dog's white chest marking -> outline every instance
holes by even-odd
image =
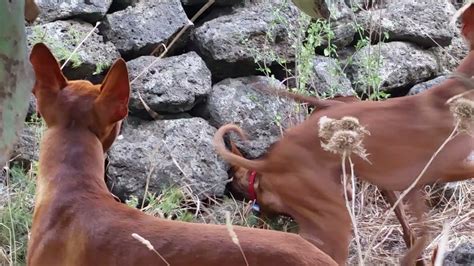
[[[474,151],[470,151],[472,152],[467,156],[465,160],[467,162],[465,163],[474,164]]]

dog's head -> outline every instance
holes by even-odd
[[[119,58],[111,67],[102,84],[94,85],[88,81],[84,80],[69,81],[64,76],[57,61],[46,45],[39,43],[33,47],[30,58],[36,77],[33,93],[37,100],[37,108],[49,128],[59,127],[70,128],[86,128],[96,135],[102,144],[104,152],[109,149],[119,132],[121,123],[128,113],[128,104],[130,93],[130,87],[126,62]]]
[[[235,165],[231,165],[232,178],[231,187],[231,192],[238,196],[248,200],[256,199],[263,213],[269,217],[278,214],[285,214],[285,210],[277,193],[273,193],[271,189],[272,185],[265,181],[270,181],[262,179],[262,173],[256,172],[253,183],[249,182],[250,177],[254,169],[249,169]],[[231,140],[231,152],[239,156],[244,157],[235,144]],[[251,195],[251,186],[255,195]]]

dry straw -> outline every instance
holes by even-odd
[[[241,246],[238,238],[237,235],[234,230],[233,227],[230,217],[230,212],[226,210],[225,215],[226,223],[226,227],[231,238],[233,243],[238,246],[246,265],[249,266],[249,264],[244,252]]]
[[[101,23],[99,22],[98,21],[92,30],[91,28],[91,30],[84,38],[75,48],[73,51],[61,66],[61,70],[63,69],[74,55],[85,42],[92,34],[97,28]]]
[[[445,223],[443,227],[443,228],[440,241],[438,247],[437,254],[434,262],[434,266],[443,266],[443,262],[447,248],[449,237],[450,226],[449,223]]]
[[[166,260],[154,247],[149,240],[148,240],[144,238],[138,234],[134,233],[133,232],[131,236],[145,246],[151,251],[152,251],[160,257],[162,261],[166,263],[166,265],[170,265]]]

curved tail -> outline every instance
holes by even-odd
[[[251,170],[255,170],[261,172],[265,167],[265,162],[262,160],[250,160],[238,155],[233,153],[227,149],[224,142],[224,135],[230,132],[234,132],[238,134],[242,139],[246,139],[245,134],[241,128],[234,124],[226,124],[219,128],[215,134],[213,139],[213,143],[215,148],[217,152],[224,160],[233,165],[235,165]]]

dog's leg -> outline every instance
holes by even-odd
[[[427,226],[425,222],[425,218],[424,214],[428,212],[425,195],[423,189],[415,189],[408,193],[406,198],[411,214],[416,220],[420,227],[419,232],[420,238],[417,239],[413,246],[409,251],[409,253],[413,254],[413,258],[418,258],[418,261],[416,261],[416,265],[425,265],[421,257],[424,250],[425,249],[429,239],[428,237],[429,231]]]
[[[404,240],[408,249],[412,248],[416,240],[416,236],[409,224],[406,213],[404,208],[403,203],[399,203],[394,210],[396,216],[400,223],[402,227],[403,235]],[[398,199],[396,192],[387,190],[381,190],[382,195],[384,196],[392,207]],[[417,261],[417,265],[421,266],[425,265],[423,261]],[[418,248],[415,249],[418,250]],[[415,253],[417,252],[412,252]]]
[[[394,210],[396,216],[400,223],[402,227],[403,235],[404,240],[408,248],[410,248],[414,242],[416,238],[414,233],[409,224],[404,208],[403,203],[400,203]],[[385,190],[381,190],[382,195],[384,196],[391,206],[393,206],[398,199],[398,197],[394,191]]]
[[[425,248],[428,241],[428,237],[426,236],[422,236],[414,242],[413,246],[409,249],[406,255],[401,259],[400,264],[402,266],[408,266],[417,265],[417,266],[421,265],[425,265],[422,259],[420,259],[420,256]]]

